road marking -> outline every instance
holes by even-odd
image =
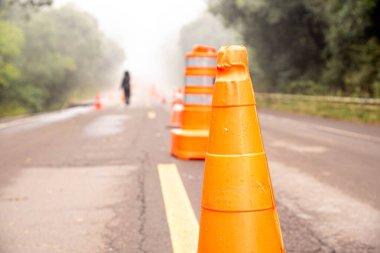
[[[378,137],[373,136],[364,134],[361,134],[349,131],[339,129],[335,128],[328,127],[319,125],[313,125],[317,128],[324,131],[349,137],[357,138],[369,141],[378,142],[380,142],[380,138]]]
[[[77,116],[88,112],[92,110],[92,107],[79,107],[73,108],[66,109],[59,111],[47,113],[42,113],[37,115],[31,116],[27,116],[24,118],[19,119],[8,122],[0,123],[0,130],[13,127],[18,127],[18,126],[30,124],[27,129],[34,128],[52,123],[63,121]]]
[[[286,122],[290,122],[296,124],[296,126],[303,126],[309,128],[310,126],[315,128],[316,129],[335,134],[343,136],[355,138],[374,142],[380,142],[380,138],[375,136],[353,132],[336,128],[324,126],[317,124],[306,123],[299,120],[295,120],[279,116],[267,115],[263,114],[259,117],[264,119],[276,121],[280,120]]]
[[[155,119],[156,117],[156,113],[154,111],[150,111],[147,113],[147,117],[150,119]]]
[[[0,130],[2,130],[2,129],[18,125],[19,124],[23,124],[21,123],[27,122],[27,119],[23,118],[21,119],[20,119],[4,123],[0,123]]]
[[[293,144],[289,142],[277,141],[268,142],[269,146],[272,146],[276,148],[289,149],[287,150],[294,151],[300,153],[308,153],[321,154],[327,152],[328,150],[326,147],[322,146],[304,146],[306,145]]]
[[[169,228],[173,251],[173,253],[193,253],[197,251],[199,227],[198,222],[193,210],[184,186],[175,164],[158,164],[158,169],[161,186]]]
[[[115,114],[114,115],[110,115],[100,116],[95,119],[84,128],[83,131],[86,136],[96,138],[115,135],[122,133],[126,124],[124,123],[130,119],[129,115]]]

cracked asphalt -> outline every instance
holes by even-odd
[[[120,105],[96,111],[91,108],[78,110],[56,115],[41,116],[0,128],[0,252],[8,253],[81,252],[155,252],[160,253],[173,252],[157,168],[159,163],[175,163],[198,221],[199,219],[204,161],[182,161],[169,156],[170,143],[168,123],[170,116],[169,107],[157,104],[149,106],[134,106],[127,108]],[[264,110],[259,110],[259,116],[277,202],[284,242],[288,252],[380,252],[380,146],[380,127],[368,126],[294,115]]]

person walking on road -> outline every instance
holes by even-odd
[[[131,88],[130,87],[130,75],[128,71],[125,71],[121,86],[121,87],[124,91],[125,97],[125,101],[126,105],[129,105],[130,101]]]

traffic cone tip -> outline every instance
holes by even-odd
[[[232,46],[225,46],[220,49],[218,53],[217,68],[217,72],[216,79],[227,81],[240,81],[245,80],[250,78],[249,75],[248,60],[246,47],[242,46],[230,45]]]
[[[217,68],[214,93],[213,102],[213,107],[234,106],[255,105],[255,100],[248,65],[248,57],[247,50],[244,46],[233,45],[221,47],[218,53]]]

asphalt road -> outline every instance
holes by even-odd
[[[170,115],[168,107],[160,105],[125,107],[119,105],[99,111],[88,108],[75,108],[62,112],[21,119],[0,124],[0,253],[46,252],[173,252],[174,243],[167,222],[168,205],[164,202],[162,184],[157,167],[161,164],[172,164],[176,166],[195,217],[199,222],[200,202],[204,161],[182,161],[169,156],[170,141],[168,124]],[[259,109],[259,116],[279,213],[282,231],[287,252],[380,252],[380,127],[370,126],[268,111]]]

